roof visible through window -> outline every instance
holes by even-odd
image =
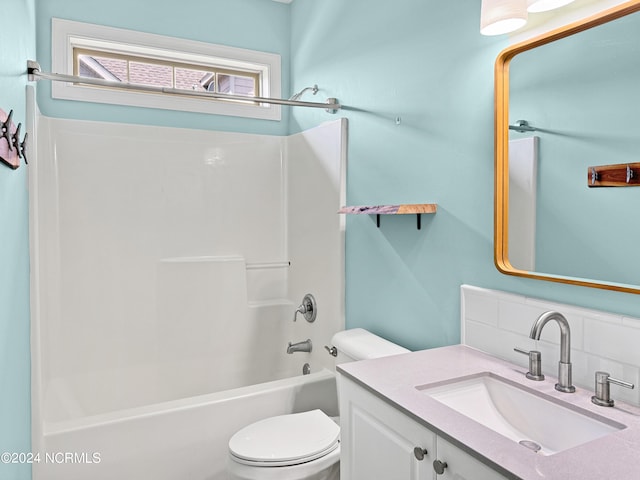
[[[198,91],[207,91],[252,97],[259,96],[259,81],[260,77],[258,73],[211,68],[207,69],[194,65],[184,66],[180,62],[154,61],[136,56],[118,55],[108,56],[103,52],[80,49],[74,49],[75,67],[75,73],[80,76],[144,85]]]

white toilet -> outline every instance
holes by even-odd
[[[229,441],[229,452],[227,472],[230,480],[339,480],[340,432],[338,419],[332,419],[319,409],[305,412],[268,418],[251,424],[237,432]],[[408,350],[360,328],[340,332],[333,336],[332,342],[337,351],[336,364],[381,357],[408,352]]]

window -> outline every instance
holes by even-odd
[[[149,86],[164,87],[182,90],[195,91],[205,91],[251,97],[260,96],[260,72],[253,71],[233,70],[207,65],[200,65],[163,61],[131,55],[118,55],[103,51],[74,48],[74,75],[84,77],[98,78],[118,82],[126,82]]]
[[[276,120],[280,120],[280,106],[249,102],[250,97],[280,97],[280,55],[204,43],[58,19],[53,19],[52,64],[54,72],[149,86],[191,91],[210,92],[247,97],[248,101],[181,96],[150,92],[131,91],[100,86],[54,82],[52,88],[53,98],[190,111]]]

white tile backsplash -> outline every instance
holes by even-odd
[[[498,318],[498,299],[483,295],[474,295],[470,290],[466,296],[466,301],[465,305],[466,311],[466,318],[479,322],[497,326]]]
[[[531,306],[520,303],[518,297],[515,297],[509,300],[501,300],[499,303],[499,314],[498,325],[500,329],[511,331],[516,333],[529,332],[533,323],[530,319],[534,319],[547,310],[536,306]],[[555,337],[549,336],[548,340],[552,342]],[[543,331],[543,335],[547,332]]]
[[[612,385],[611,391],[612,398],[640,406],[640,319],[613,314],[509,293],[466,285],[461,286],[462,343],[517,364],[527,371],[528,361],[527,356],[514,352],[513,348],[518,347],[525,350],[539,350],[542,354],[543,373],[551,377],[557,377],[560,333],[557,326],[547,325],[543,331],[540,342],[529,338],[531,327],[540,314],[550,310],[560,311],[567,319],[571,329],[571,359],[573,366],[573,383],[578,387],[593,390],[595,372],[601,370],[609,372],[611,376],[636,384],[636,388],[632,390]]]
[[[585,350],[595,355],[617,361],[640,365],[640,329],[629,328],[620,324],[615,324],[592,319],[590,318],[584,318],[584,326]]]

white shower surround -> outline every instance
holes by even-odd
[[[32,421],[34,450],[44,452],[84,448],[95,452],[103,435],[122,447],[89,469],[34,464],[34,480],[71,479],[91,473],[92,478],[122,478],[123,471],[109,471],[109,465],[127,464],[138,480],[186,478],[169,472],[190,472],[190,479],[214,479],[224,470],[219,456],[232,432],[222,428],[215,443],[208,442],[212,463],[201,460],[195,472],[188,464],[161,473],[152,464],[168,454],[160,446],[172,420],[160,421],[155,428],[149,418],[164,418],[176,407],[213,403],[227,404],[249,387],[252,397],[274,388],[267,382],[280,381],[288,385],[285,405],[264,398],[249,409],[212,410],[191,424],[194,429],[234,414],[234,427],[255,418],[253,411],[265,416],[294,411],[295,399],[308,377],[289,383],[284,379],[302,374],[302,364],[309,362],[314,373],[333,369],[332,359],[323,349],[335,332],[344,328],[344,219],[335,213],[344,202],[346,161],[346,119],[334,121],[296,135],[282,137],[56,119],[38,115],[31,92],[29,130],[35,134],[30,162],[32,282]],[[145,418],[144,424],[158,436],[158,447],[131,464],[126,437],[141,427],[136,411]],[[292,315],[305,293],[313,293],[318,303],[318,318],[312,325],[300,318],[294,324]],[[310,338],[315,346],[312,354],[285,354],[287,342]],[[175,449],[203,448],[191,442],[198,437],[196,431]]]

